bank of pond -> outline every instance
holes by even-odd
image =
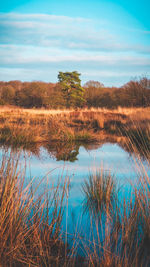
[[[137,147],[129,146],[124,147],[114,142],[78,143],[57,143],[35,147],[31,150],[9,146],[2,146],[0,150],[1,165],[0,172],[0,215],[1,219],[0,228],[0,265],[5,266],[125,266],[150,266],[150,175],[149,156],[149,150],[142,156]]]

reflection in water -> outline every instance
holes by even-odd
[[[141,137],[141,143],[134,135],[134,139],[132,135],[126,139],[119,139],[119,143],[118,140],[112,139],[100,142],[100,141],[96,143],[74,142],[66,143],[61,142],[61,143],[58,142],[54,143],[54,142],[47,144],[43,145],[43,146],[50,154],[50,155],[55,157],[58,161],[60,160],[73,162],[77,160],[78,160],[79,150],[80,147],[84,147],[85,149],[90,150],[97,149],[101,147],[105,144],[108,143],[113,144],[117,144],[122,148],[125,150],[132,156],[132,154],[142,157],[144,159],[149,159],[150,151],[149,143],[147,143],[144,138],[143,140]],[[38,147],[38,150],[33,150],[33,152],[38,154],[39,149]]]
[[[84,147],[88,151],[102,147],[104,144],[108,143],[112,144],[116,144],[125,150],[132,156],[132,154],[142,157],[144,159],[148,159],[149,161],[150,149],[150,139],[149,135],[142,132],[143,131],[139,129],[126,130],[124,128],[124,130],[121,136],[114,135],[112,134],[108,137],[107,135],[107,138],[103,138],[102,141],[98,141],[97,143],[93,143],[86,141],[87,142],[79,141],[61,142],[59,141],[47,143],[47,142],[42,144],[42,145],[37,143],[30,145],[21,147],[17,147],[15,144],[10,147],[14,150],[21,149],[25,151],[32,152],[30,153],[37,155],[35,156],[40,156],[40,152],[41,148],[42,147],[46,149],[50,156],[55,158],[59,161],[64,161],[73,162],[78,161],[78,158],[80,147]],[[5,145],[1,146],[4,147],[8,147]]]
[[[26,179],[25,184],[28,184],[34,176],[35,186],[40,183],[38,190],[40,195],[46,187],[46,191],[51,188],[51,184],[57,183],[59,176],[69,177],[71,181],[71,188],[68,195],[68,198],[64,204],[65,210],[62,225],[62,232],[68,231],[69,235],[73,237],[74,233],[80,233],[79,243],[82,251],[83,240],[86,240],[86,244],[93,253],[93,241],[98,244],[94,257],[101,255],[104,251],[104,248],[113,254],[124,253],[124,249],[129,242],[128,251],[130,255],[130,248],[134,252],[135,245],[138,240],[144,242],[137,231],[139,228],[143,231],[147,231],[146,225],[139,209],[139,207],[144,207],[145,214],[148,214],[148,203],[145,199],[140,204],[144,206],[135,205],[139,200],[129,205],[126,201],[126,205],[121,207],[119,203],[121,199],[130,199],[131,184],[129,180],[132,180],[132,184],[136,184],[137,174],[137,170],[133,168],[134,162],[128,153],[116,144],[112,144],[108,143],[103,145],[96,144],[84,144],[84,147],[73,143],[66,146],[55,144],[48,147],[45,143],[45,147],[38,148],[38,153],[32,153],[28,154],[23,151],[20,152],[20,162],[22,167],[26,162]],[[147,163],[143,161],[142,164],[148,169],[149,167]],[[41,180],[46,173],[49,173],[46,179]],[[83,202],[86,209],[87,212],[83,212]],[[121,191],[117,191],[119,186],[122,186]],[[104,170],[101,172],[97,172],[93,170]],[[74,242],[73,238],[69,243]],[[10,149],[8,149],[7,153],[10,153]],[[92,173],[89,178],[89,172]],[[92,215],[96,212],[96,216]],[[116,262],[113,266],[117,266]],[[68,243],[69,239],[67,236]]]
[[[78,160],[77,155],[78,157],[80,145],[81,144],[72,142],[68,143],[63,143],[63,142],[61,143],[57,143],[47,144],[45,147],[51,155],[53,155],[59,162],[60,160],[73,162]]]

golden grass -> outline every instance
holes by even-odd
[[[18,113],[24,113],[35,114],[54,115],[67,113],[67,114],[77,110],[71,109],[55,109],[55,110],[40,108],[42,109],[34,109],[36,108],[28,109],[22,108],[14,106],[1,106],[0,109],[0,113],[9,112]],[[78,108],[77,111],[81,112],[79,113],[90,112],[95,112],[112,113],[118,113],[128,115],[133,114],[137,114],[137,113],[145,116],[150,114],[150,107],[142,108],[129,108],[119,107],[116,109],[112,109],[112,110],[104,108],[81,108],[83,109]],[[144,109],[144,113],[143,115],[143,111]]]
[[[107,172],[101,169],[101,171],[97,170],[95,174],[93,173],[89,175],[88,180],[85,180],[82,187],[85,197],[84,205],[86,210],[92,211],[92,213],[102,213],[104,209],[109,210],[113,210],[114,206],[114,202],[116,202],[117,198],[117,194],[118,192],[116,188],[116,184],[113,177],[110,172]]]
[[[137,170],[137,184],[132,185],[132,193],[130,199],[124,197],[123,202],[116,198],[116,193],[114,181],[111,176],[101,171],[91,175],[89,181],[84,188],[84,192],[90,201],[90,208],[95,215],[91,220],[91,231],[96,228],[96,232],[93,231],[93,241],[84,240],[79,232],[75,234],[81,241],[83,245],[83,254],[82,263],[79,263],[74,247],[69,251],[63,241],[61,233],[61,224],[63,213],[63,206],[66,194],[69,189],[69,183],[65,179],[63,189],[59,181],[56,187],[53,186],[40,197],[36,198],[36,191],[41,184],[37,185],[35,191],[32,185],[33,181],[24,189],[24,174],[18,168],[18,159],[4,157],[0,169],[0,265],[5,267],[10,266],[79,266],[84,266],[132,267],[130,266],[138,267],[149,266],[150,259],[150,178],[148,174],[145,170],[141,160],[135,162]],[[65,233],[66,237],[69,234]]]
[[[53,184],[50,189],[45,191],[44,193],[37,197],[35,192],[40,185],[40,183],[34,188],[32,187],[33,179],[24,189],[24,176],[18,169],[18,161],[12,157],[8,159],[4,157],[1,164],[0,173],[0,265],[4,267],[5,266],[59,266],[63,265],[66,260],[65,256],[69,252],[65,252],[65,247],[61,235],[60,230],[63,211],[63,205],[66,194],[66,190],[70,183],[65,179],[63,188],[60,184],[60,180],[54,188]]]
[[[119,108],[115,110],[102,109],[98,108],[71,110],[56,110],[34,109],[23,109],[9,106],[11,107],[4,107],[0,108],[0,143],[15,146],[20,146],[24,148],[28,148],[34,146],[48,144],[52,142],[82,142],[86,143],[95,142],[116,142],[127,148],[127,140],[129,135],[133,136],[134,133],[137,137],[138,128],[142,131],[144,136],[149,136],[150,127],[150,108]],[[148,137],[146,142],[149,142],[149,137]]]
[[[113,267],[111,266],[120,267],[141,267],[145,266],[148,267],[150,263],[150,191],[150,179],[147,173],[144,170],[143,176],[137,174],[137,184],[132,185],[132,193],[129,200],[127,197],[119,201],[119,198],[117,201],[112,189],[112,181],[110,187],[108,182],[107,184],[108,179],[104,174],[101,180],[101,188],[105,188],[104,192],[98,192],[99,187],[93,188],[94,182],[95,177],[87,183],[84,188],[86,201],[88,201],[89,209],[93,219],[90,220],[92,233],[93,237],[93,241],[85,242],[84,244],[88,261],[87,266],[99,266],[106,267],[104,266]],[[93,202],[99,203],[103,198],[103,209],[95,209],[95,205]],[[110,188],[113,198],[113,205],[110,195]],[[95,179],[99,184],[99,174]],[[96,232],[92,230],[96,228]],[[139,165],[143,163],[138,162]],[[94,196],[93,194],[93,190],[94,189]]]

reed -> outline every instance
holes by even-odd
[[[114,179],[114,178],[111,174],[111,173],[101,170],[94,173],[90,174],[88,180],[85,180],[83,185],[82,186],[83,191],[85,196],[84,205],[86,209],[91,210],[98,213],[99,212],[101,213],[102,211],[107,210],[107,211],[113,208],[115,201],[116,203],[117,197],[117,192],[116,185]]]
[[[116,196],[112,193],[110,198],[110,193],[107,201],[106,202],[107,190],[109,193],[112,186],[106,186],[106,180],[110,181],[110,177],[109,179],[105,177],[101,182],[101,188],[104,188],[102,192],[100,190],[100,195],[105,197],[103,198],[104,204],[102,205],[100,214],[96,213],[97,216],[93,216],[95,220],[91,219],[91,229],[96,229],[96,233],[92,232],[93,237],[91,241],[85,243],[85,255],[87,255],[87,265],[90,266],[124,266],[128,267],[133,266],[137,267],[141,266],[149,266],[150,262],[150,190],[150,179],[146,172],[144,176],[137,177],[138,183],[134,185],[133,184],[132,193],[129,200],[126,196],[122,201],[116,201]],[[93,211],[92,218],[95,211],[94,202],[98,203],[100,198],[98,192],[99,184],[96,184],[94,180],[95,178],[91,176],[89,182],[84,185],[84,191],[87,203]],[[112,204],[111,196],[114,201],[115,205]],[[112,209],[106,207],[106,203],[110,203],[107,205]],[[93,185],[97,187],[93,191]],[[102,212],[105,216],[101,217]],[[95,207],[99,207],[97,203]],[[99,175],[97,179],[99,180]]]
[[[67,259],[69,251],[65,252],[65,246],[60,232],[63,213],[63,204],[66,194],[66,189],[69,183],[65,180],[63,189],[59,181],[56,187],[52,186],[50,190],[44,193],[40,196],[36,197],[36,191],[39,185],[36,186],[36,189],[32,187],[32,183],[28,184],[24,189],[24,175],[22,175],[18,168],[18,158],[17,160],[11,157],[7,160],[5,156],[2,162],[0,170],[0,246],[0,265],[5,266],[62,266]]]
[[[132,139],[137,139],[133,137],[137,135],[137,130],[135,127],[135,123],[139,125],[138,129],[140,128],[143,133],[149,129],[150,121],[149,122],[150,108],[140,109],[124,109],[120,108],[117,110],[95,109],[63,110],[39,110],[33,109],[29,110],[27,109],[9,108],[5,107],[0,109],[0,143],[2,144],[25,148],[33,150],[33,146],[43,145],[47,143],[58,142],[80,142],[84,143],[108,141],[117,142],[122,145],[126,143],[128,136],[132,134]],[[147,138],[147,143],[150,141]],[[140,143],[139,139],[138,144]]]
[[[22,146],[26,144],[32,144],[53,141],[76,141],[80,140],[84,142],[95,140],[99,141],[103,139],[107,140],[112,137],[117,139],[118,137],[122,137],[123,130],[129,126],[131,130],[135,128],[133,123],[130,121],[137,121],[142,131],[145,128],[149,128],[149,123],[150,110],[149,108],[141,109],[120,109],[116,110],[96,109],[62,110],[38,110],[34,109],[28,110],[29,109],[7,108],[0,108],[0,142],[3,143],[14,144]],[[137,113],[138,118],[139,119],[135,118]],[[144,115],[142,114],[144,109]],[[122,130],[122,133],[119,132]]]
[[[93,233],[93,237],[92,241],[82,240],[80,233],[76,233],[84,245],[84,257],[78,257],[73,246],[70,251],[65,243],[61,230],[61,225],[64,207],[64,203],[69,187],[69,183],[65,179],[63,189],[60,182],[54,187],[44,193],[40,197],[35,195],[39,185],[32,187],[33,181],[24,188],[24,173],[18,169],[18,159],[4,157],[0,169],[0,265],[4,266],[81,266],[82,264],[86,266],[133,266],[137,267],[141,266],[149,266],[150,260],[150,198],[150,179],[147,173],[139,176],[138,183],[133,185],[132,192],[130,199],[124,197],[123,201],[119,201],[118,197],[118,193],[114,177],[109,173],[102,170],[89,175],[89,180],[83,184],[83,191],[85,195],[85,203],[88,208],[91,218],[91,229],[97,229]],[[64,236],[69,235],[66,232]]]
[[[132,121],[129,125],[125,126],[124,133],[124,134],[126,137],[126,147],[129,151],[133,151],[136,154],[140,154],[141,156],[150,160],[150,125],[145,123],[144,123],[143,127],[134,121]],[[130,124],[132,124],[132,127],[130,127]]]
[[[34,189],[31,183],[24,187],[24,182],[25,176],[19,168],[19,158],[15,158],[10,156],[10,158],[3,157],[0,169],[0,265],[5,267],[10,266],[77,266],[81,265],[90,266],[121,267],[119,266],[132,267],[150,266],[150,179],[148,173],[144,170],[137,176],[138,180],[138,184],[132,185],[132,193],[129,199],[125,197],[121,202],[118,197],[118,192],[114,177],[108,172],[101,170],[89,175],[89,180],[84,182],[82,189],[85,195],[84,208],[89,211],[89,215],[92,216],[91,223],[91,229],[97,229],[92,233],[93,237],[92,241],[84,241],[78,232],[84,246],[84,255],[79,264],[79,259],[76,255],[74,247],[69,250],[62,235],[61,229],[64,207],[64,203],[69,186],[69,182],[65,179],[63,189],[60,181],[48,191],[37,197],[36,192],[38,185]],[[6,110],[0,114],[0,139],[1,143],[19,146],[23,147],[45,142],[47,145],[54,141],[72,144],[74,140],[86,142],[105,139],[115,134],[125,148],[136,153],[142,151],[144,156],[149,160],[150,158],[149,137],[149,110],[143,115],[140,110],[132,110],[107,111],[105,110],[89,110],[69,111],[57,114],[51,114],[41,111],[37,112],[17,110],[13,111]],[[69,153],[59,153],[59,158],[75,160],[78,153],[79,145],[72,154],[68,147]],[[140,162],[135,161],[137,171],[139,168]],[[136,111],[140,114],[136,120]]]

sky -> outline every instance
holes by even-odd
[[[100,0],[75,0],[6,0],[1,3],[0,10],[0,79],[5,81],[14,80],[30,81],[37,80],[49,82],[57,82],[58,71],[78,71],[81,75],[82,84],[89,80],[93,80],[101,82],[106,86],[120,86],[132,79],[138,78],[144,76],[150,77],[150,21],[149,17],[150,3],[148,0],[116,0],[112,1]]]

